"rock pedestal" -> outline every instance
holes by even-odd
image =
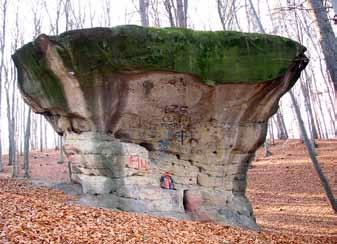
[[[304,54],[305,48],[289,39],[272,36],[231,32],[198,32],[180,29],[155,29],[132,26],[123,26],[111,29],[99,28],[67,32],[58,37],[41,36],[17,51],[13,58],[18,68],[19,85],[25,100],[35,112],[43,114],[51,123],[57,132],[65,136],[65,152],[71,163],[72,179],[81,184],[84,193],[96,195],[100,198],[99,206],[179,218],[216,222],[257,229],[251,206],[245,195],[247,170],[255,151],[265,141],[268,118],[277,111],[279,98],[294,84],[307,62]],[[160,176],[167,171],[171,172],[176,190],[160,189]]]

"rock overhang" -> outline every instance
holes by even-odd
[[[245,33],[230,31],[196,31],[188,29],[174,28],[157,29],[130,25],[111,28],[95,28],[69,31],[57,36],[46,37],[55,45],[58,52],[68,70],[78,77],[82,86],[90,86],[91,73],[98,73],[103,74],[114,72],[121,72],[130,70],[149,71],[167,71],[187,73],[198,76],[201,82],[211,85],[230,83],[259,83],[276,79],[284,75],[290,65],[298,59],[302,59],[306,48],[299,43],[283,37],[256,33]],[[19,60],[17,66],[27,67],[34,72],[30,76],[40,77],[42,73],[45,79],[53,79],[52,75],[49,75],[43,60],[39,55],[44,47],[41,40],[42,35],[37,40],[26,45],[17,51],[14,55],[14,60]]]

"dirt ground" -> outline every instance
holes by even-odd
[[[273,155],[265,158],[263,155],[263,149],[259,150],[248,174],[248,184],[247,195],[252,203],[257,222],[265,231],[281,235],[298,235],[310,237],[328,237],[337,242],[337,215],[333,214],[326,200],[320,184],[319,180],[314,171],[304,145],[298,140],[288,140],[286,141],[277,141],[270,148]],[[58,164],[59,153],[51,150],[43,152],[31,152],[30,173],[33,179],[47,180],[52,182],[69,181],[67,173],[68,163]],[[318,158],[326,175],[329,179],[335,195],[337,197],[337,140],[322,140],[317,142],[317,150]],[[10,176],[10,167],[6,166],[5,172],[0,174],[0,178],[6,178]],[[20,157],[20,165],[22,166],[22,157]]]

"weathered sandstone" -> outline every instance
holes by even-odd
[[[20,89],[25,100],[35,112],[44,115],[59,134],[64,134],[66,154],[71,163],[72,179],[82,185],[84,193],[96,195],[97,205],[129,211],[145,212],[150,214],[197,220],[211,221],[257,229],[251,206],[245,195],[247,170],[256,150],[263,142],[266,136],[268,119],[277,111],[279,98],[292,87],[308,61],[303,54],[306,48],[288,39],[274,36],[231,32],[202,32],[179,29],[156,29],[133,26],[121,26],[112,29],[102,28],[70,31],[58,36],[41,35],[35,41],[24,46],[13,55],[18,71]],[[172,172],[176,190],[160,189],[159,178],[166,171]]]

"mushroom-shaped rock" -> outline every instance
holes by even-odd
[[[245,195],[247,169],[256,149],[265,141],[268,119],[277,111],[279,98],[291,88],[306,65],[305,48],[292,40],[276,36],[223,31],[211,32],[169,28],[165,29],[146,28],[135,26],[120,26],[113,28],[96,28],[70,31],[57,36],[40,35],[36,40],[20,48],[13,56],[18,72],[19,87],[26,103],[37,113],[43,114],[58,133],[65,136],[65,151],[71,163],[72,179],[82,185],[85,193],[98,194],[102,200],[99,204],[103,206],[158,215],[217,222],[257,229],[251,206]],[[174,182],[174,189],[164,189],[160,187],[161,176],[168,170]]]

